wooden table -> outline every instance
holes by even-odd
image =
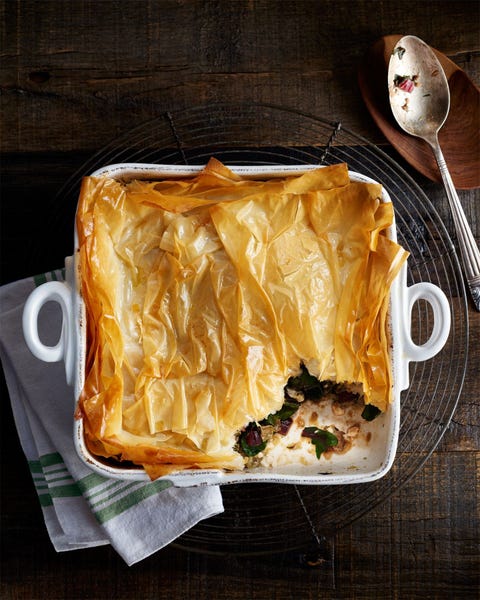
[[[422,38],[462,67],[478,85],[480,78],[479,4],[472,1],[254,1],[27,1],[2,3],[1,121],[2,127],[2,284],[57,267],[71,250],[70,230],[59,231],[56,238],[41,237],[56,206],[50,201],[64,181],[89,157],[120,134],[163,112],[218,102],[255,102],[290,107],[337,122],[389,149],[362,103],[356,81],[357,66],[368,47],[382,35],[410,32]],[[229,598],[477,598],[479,591],[480,553],[479,475],[480,471],[479,351],[480,317],[470,306],[470,354],[464,386],[455,414],[441,442],[419,472],[385,502],[337,533],[331,541],[335,558],[322,568],[306,568],[273,555],[261,557],[217,556],[187,552],[172,545],[129,569],[110,547],[56,554],[47,536],[38,502],[15,430],[5,388],[2,409],[2,565],[1,598]],[[442,188],[418,175],[413,175],[434,202],[452,236],[453,228]],[[480,224],[479,191],[460,191],[460,198],[478,241]]]

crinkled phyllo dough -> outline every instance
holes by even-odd
[[[384,411],[389,404],[392,385],[386,320],[390,287],[407,254],[384,234],[393,221],[393,205],[381,202],[381,185],[350,181],[346,164],[315,169],[304,174],[262,181],[241,178],[212,158],[204,170],[192,179],[161,181],[122,181],[88,177],[83,180],[77,216],[81,289],[87,312],[88,344],[85,384],[79,402],[87,443],[93,453],[141,464],[153,477],[185,468],[244,469],[244,459],[234,448],[239,430],[282,408],[286,381],[304,365],[317,379],[362,384],[365,400]]]

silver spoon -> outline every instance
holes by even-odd
[[[431,146],[444,184],[452,213],[466,278],[476,309],[480,312],[480,252],[466,218],[440,147],[438,140],[438,132],[445,122],[450,108],[450,93],[447,79],[440,63],[431,48],[417,37],[409,35],[401,38],[397,43],[390,58],[388,73],[388,86],[391,109],[396,120],[402,129],[408,133],[424,140]]]

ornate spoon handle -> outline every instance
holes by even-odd
[[[437,139],[434,142],[430,141],[446,191],[447,196],[452,213],[457,237],[463,264],[464,271],[469,288],[477,311],[480,311],[480,252],[464,212]]]

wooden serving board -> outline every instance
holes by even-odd
[[[462,69],[440,52],[433,49],[444,69],[450,87],[451,103],[449,115],[439,134],[439,141],[456,188],[461,189],[471,189],[480,187],[480,91]],[[374,120],[387,139],[408,163],[429,179],[440,182],[441,177],[431,149],[426,142],[404,132],[397,124],[390,109],[387,80],[388,64],[393,48],[402,35],[389,35],[381,38],[373,45],[365,56],[359,68],[358,77],[360,89],[366,105]]]

